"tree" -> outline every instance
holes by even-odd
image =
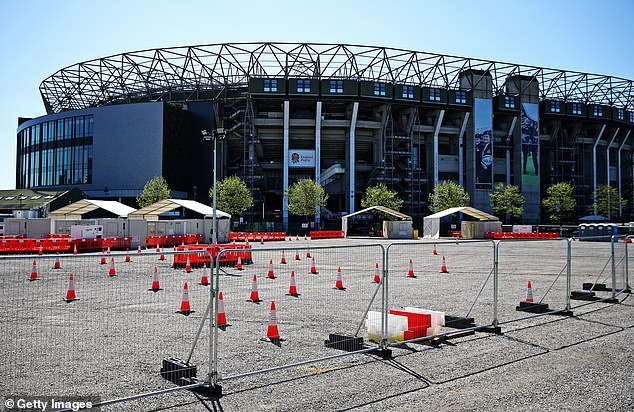
[[[308,219],[309,216],[315,216],[317,213],[317,206],[325,206],[328,198],[323,187],[311,179],[301,179],[289,186],[286,192],[288,199],[288,210],[290,214],[298,216],[304,216]]]
[[[518,218],[522,216],[523,212],[524,197],[520,192],[519,187],[514,185],[505,185],[502,183],[498,183],[495,187],[493,192],[490,195],[490,203],[493,211],[497,214],[506,216],[506,221],[508,224],[511,218]]]
[[[625,208],[627,205],[627,200],[620,197],[616,188],[606,185],[597,185],[597,191],[593,193],[593,200],[596,193],[597,214],[608,217],[615,216],[619,216],[619,207]],[[590,204],[587,211],[592,215],[594,212],[594,204]]]
[[[576,200],[573,195],[574,191],[574,187],[569,182],[561,182],[548,187],[546,195],[542,203],[545,211],[547,212],[550,220],[555,222],[560,221],[563,219],[572,217],[572,215],[576,206]]]
[[[240,216],[247,210],[253,206],[253,198],[244,181],[240,178],[236,176],[230,176],[218,182],[217,193],[217,208],[234,216]],[[213,199],[213,187],[209,192],[209,196]]]
[[[451,181],[446,181],[435,187],[433,192],[429,194],[428,200],[429,202],[429,208],[433,213],[453,207],[461,207],[468,206],[470,202],[470,196],[461,186]]]
[[[377,184],[367,188],[361,202],[362,209],[374,206],[383,206],[398,211],[400,210],[403,204],[403,200],[398,197],[396,192],[388,189],[386,185],[382,183]]]
[[[141,208],[152,204],[162,200],[170,198],[171,190],[169,189],[167,181],[161,176],[155,176],[145,184],[142,193],[138,196],[136,198],[138,204]]]

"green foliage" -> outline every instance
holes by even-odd
[[[547,189],[546,197],[542,201],[544,209],[548,214],[549,219],[555,223],[564,219],[572,217],[572,215],[576,206],[576,200],[573,195],[574,193],[574,188],[569,182],[562,182],[549,186]]]
[[[311,179],[302,179],[289,186],[286,192],[288,199],[288,210],[290,214],[297,216],[315,216],[317,213],[317,206],[325,206],[328,198],[323,187]]]
[[[429,194],[428,200],[429,204],[429,208],[432,212],[436,212],[444,210],[448,208],[469,206],[470,200],[469,194],[459,185],[451,181],[446,181],[435,187],[433,192]]]
[[[218,182],[217,193],[217,208],[220,210],[230,214],[233,216],[240,216],[247,210],[253,206],[253,198],[244,181],[240,178],[236,176],[230,176]],[[209,197],[213,199],[213,187],[209,192]]]
[[[616,188],[606,185],[599,185],[596,192],[597,214],[608,217],[618,217],[619,211],[619,206],[625,208],[627,205],[627,200],[620,197]],[[592,214],[594,213],[594,206],[592,203],[588,208],[588,212]],[[608,193],[609,195],[609,207],[608,204]],[[595,194],[593,191],[593,199]]]
[[[388,189],[386,185],[382,183],[379,183],[374,186],[368,187],[361,201],[362,208],[366,208],[374,206],[383,206],[398,211],[400,210],[403,204],[403,200],[398,197],[396,192]]]
[[[144,188],[141,194],[138,196],[136,198],[138,204],[141,208],[152,204],[162,200],[170,198],[171,190],[169,189],[167,181],[161,176],[155,176],[145,184]]]
[[[523,212],[524,197],[523,197],[518,186],[512,185],[507,186],[502,183],[498,183],[495,187],[493,192],[490,195],[490,203],[494,214],[506,216],[508,221],[509,217],[518,218],[522,216]]]

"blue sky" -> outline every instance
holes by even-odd
[[[634,79],[634,0],[572,1],[496,1],[492,0],[464,1],[336,1],[326,0],[309,2],[295,1],[169,1],[113,0],[96,2],[64,0],[5,0],[0,9],[0,41],[2,97],[0,101],[0,189],[15,188],[16,129],[18,116],[37,117],[45,114],[38,88],[41,81],[61,68],[82,61],[128,51],[152,48],[226,42],[267,41],[350,43],[384,46],[580,71]]]

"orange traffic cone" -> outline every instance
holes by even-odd
[[[152,280],[152,285],[149,291],[157,292],[164,289],[160,288],[160,284],[158,270],[157,266],[155,266],[154,272]]]
[[[269,268],[267,275],[268,278],[271,279],[275,279],[275,277],[273,269],[273,264],[272,259],[270,259]]]
[[[282,250],[281,264],[287,264],[286,258],[285,257],[284,250]]]
[[[237,262],[236,269],[240,271],[244,269],[243,268],[241,258],[242,257],[238,256],[238,260]]]
[[[447,271],[445,256],[443,256],[442,259],[442,263],[440,273],[448,273],[448,269]]]
[[[109,255],[110,255],[111,251],[110,253],[110,248],[108,245],[106,253]]]
[[[310,271],[311,274],[316,274],[318,273],[316,268],[315,261],[314,257],[312,257],[312,263]]]
[[[160,262],[161,261],[164,261],[165,260],[165,256],[162,252],[159,257]],[[161,249],[159,248],[157,248],[157,252],[161,252]]]
[[[200,285],[204,286],[208,286],[209,285],[209,281],[207,273],[207,269],[206,262],[203,267],[203,271],[200,283]]]
[[[77,255],[77,252],[78,254],[76,243],[74,246],[73,254],[76,255]]]
[[[299,297],[300,295],[299,293],[298,295],[294,271],[292,271],[290,279],[290,282],[289,291],[287,295],[295,297]]]
[[[191,265],[190,258],[188,253],[186,261],[185,269],[187,273],[191,273],[192,270]]]
[[[347,290],[343,286],[342,274],[341,269],[342,268],[338,267],[337,276],[336,282],[335,289],[342,290]]]
[[[296,241],[299,241],[299,238],[297,233],[296,236]]]
[[[375,265],[375,270],[373,282],[376,283],[380,283],[379,266],[377,262]]]
[[[116,272],[115,268],[114,257],[112,257],[111,260],[109,272],[109,276],[111,277],[116,276]]]
[[[409,270],[407,274],[407,276],[412,278],[416,278],[416,276],[413,269],[413,263],[412,259],[410,259],[409,264]]]
[[[65,299],[62,299],[68,303],[75,301],[75,300],[79,300],[76,296],[74,284],[74,277],[72,273],[70,275],[67,293]]]
[[[257,278],[254,274],[252,284],[252,288],[249,301],[254,302],[252,303],[257,303],[261,302],[258,291],[257,284]]]
[[[436,244],[434,244],[433,253],[433,255],[437,255]]]
[[[142,251],[141,252],[141,247],[139,243],[137,250],[137,253],[141,253]]]
[[[225,310],[223,296],[222,292],[219,292],[218,297],[218,310],[217,321],[218,327],[223,328],[224,328],[231,325],[227,323],[226,315]]]
[[[304,237],[304,241],[307,241],[307,236],[305,233]]]
[[[131,260],[129,254],[129,248],[126,248],[126,253],[125,262],[127,263],[131,262]]]
[[[263,237],[261,237],[260,242],[261,245],[264,245],[264,242]]]
[[[306,258],[311,258],[310,250],[307,250],[306,254]]]
[[[57,252],[57,254],[53,269],[60,269],[61,267],[61,265],[59,259],[59,252]]]
[[[272,301],[270,309],[270,314],[267,331],[266,338],[262,340],[274,343],[278,343],[284,340],[280,338],[276,313],[276,307],[274,301]]]
[[[180,310],[175,313],[180,313],[188,317],[191,313],[195,312],[191,310],[189,299],[189,292],[187,280],[184,285],[184,289],[183,290],[181,303]]]
[[[100,264],[105,265],[107,263],[105,255],[103,256],[102,256],[100,260]],[[105,252],[102,248],[102,254],[106,253]]]
[[[157,245],[156,252],[159,253],[161,252],[160,245]]]
[[[297,252],[296,251],[295,260],[300,260],[299,253]]]
[[[288,241],[292,241],[292,236],[289,236],[289,237]]]
[[[534,301],[532,285],[530,280],[528,280],[527,290],[526,294],[526,298],[525,301],[531,303],[535,302]]]
[[[30,276],[29,281],[34,281],[38,280],[37,265],[36,260],[33,261],[33,266],[32,271]]]
[[[43,254],[43,247],[41,244],[38,249],[38,254],[41,255]]]

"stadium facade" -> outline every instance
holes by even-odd
[[[42,82],[40,88],[47,115],[33,119],[18,119],[16,188],[51,189],[76,186],[92,197],[131,199],[142,191],[144,183],[155,175],[164,175],[176,195],[206,201],[213,169],[211,143],[202,139],[201,130],[225,129],[227,138],[218,143],[218,177],[237,174],[247,182],[256,202],[246,220],[289,223],[285,189],[296,180],[307,176],[320,182],[330,195],[322,217],[358,210],[365,187],[383,181],[404,199],[404,211],[417,219],[428,214],[427,195],[440,182],[451,179],[468,189],[475,207],[490,211],[489,195],[497,182],[518,185],[526,198],[524,222],[540,222],[540,200],[549,184],[566,181],[574,184],[578,216],[587,214],[596,185],[611,184],[632,204],[633,188],[634,91],[631,79],[413,51],[357,45],[271,43],[241,43],[155,49],[120,54],[79,63],[60,70]],[[620,211],[622,218],[631,217],[632,207]]]

